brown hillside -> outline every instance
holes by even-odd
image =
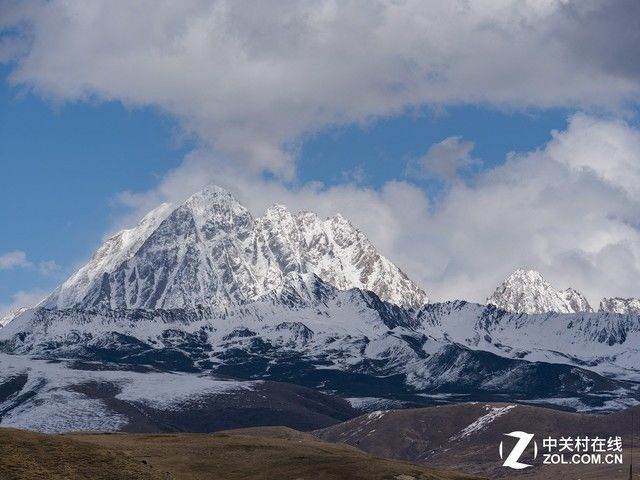
[[[331,444],[308,435],[284,427],[246,429],[208,434],[177,433],[173,434],[76,434],[50,435],[11,429],[0,429],[0,480],[127,480],[131,479],[150,480],[219,480],[250,479],[263,480],[304,479],[353,480],[440,480],[467,479],[471,477],[441,469],[435,469],[402,461],[374,457],[348,445]]]

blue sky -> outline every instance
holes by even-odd
[[[0,218],[4,227],[0,242],[0,311],[41,295],[63,280],[97,248],[107,233],[127,225],[161,201],[179,201],[210,181],[228,187],[256,212],[275,201],[329,215],[341,210],[435,299],[465,298],[483,301],[493,285],[518,266],[540,269],[555,285],[580,287],[595,300],[602,295],[640,296],[634,285],[640,284],[640,193],[639,126],[640,76],[637,29],[640,5],[635,1],[465,2],[418,1],[287,4],[278,1],[253,3],[187,0],[177,3],[98,1],[54,0],[40,3],[10,2],[0,5]],[[507,164],[508,152],[519,152]]]
[[[425,109],[418,114],[412,113],[373,121],[369,124],[330,129],[310,137],[302,147],[298,164],[300,179],[304,181],[318,180],[329,183],[344,181],[343,171],[350,172],[361,167],[365,170],[363,181],[377,187],[393,178],[403,178],[408,160],[424,155],[428,147],[451,136],[459,136],[476,144],[472,155],[482,160],[485,169],[504,162],[507,153],[514,151],[528,151],[542,145],[549,139],[551,130],[565,128],[568,112],[561,109],[541,112],[504,110],[488,107],[467,106],[448,108],[440,113]]]
[[[5,67],[0,92],[0,161],[3,181],[0,193],[0,213],[4,226],[0,242],[0,252],[24,251],[31,262],[55,261],[59,268],[44,274],[36,268],[16,268],[0,270],[0,304],[6,303],[17,290],[50,289],[67,276],[79,262],[86,259],[99,244],[120,209],[113,202],[114,194],[122,190],[150,188],[164,171],[178,165],[188,147],[175,133],[175,123],[150,109],[127,110],[118,102],[96,105],[82,103],[57,105],[6,83],[7,71]]]

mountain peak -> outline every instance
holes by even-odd
[[[329,219],[334,223],[339,224],[351,225],[351,222],[347,219],[340,213],[339,212]]]
[[[46,307],[69,307],[81,302],[102,275],[113,271],[123,262],[132,257],[149,236],[174,210],[174,205],[167,203],[163,203],[145,215],[135,227],[123,230],[108,238],[85,265],[78,270],[52,293],[49,297],[42,301],[42,305]]]
[[[575,289],[569,288],[565,290],[555,290],[538,271],[519,268],[510,275],[499,285],[491,296],[487,299],[487,303],[511,312],[533,314],[556,312],[563,313],[590,312],[592,309],[585,297]]]
[[[292,217],[294,215],[290,211],[286,206],[282,204],[276,203],[271,206],[267,209],[265,213],[265,217],[270,218]]]
[[[136,228],[121,232],[110,239],[98,250],[90,262],[79,270],[47,299],[45,306],[63,308],[76,306],[90,308],[96,307],[153,309],[160,308],[190,308],[199,305],[220,308],[255,300],[281,287],[291,275],[314,274],[322,281],[337,289],[358,288],[373,291],[382,299],[402,306],[419,306],[427,302],[426,294],[397,267],[379,253],[366,237],[340,215],[323,221],[315,214],[307,212],[293,215],[284,205],[273,205],[261,218],[256,218],[228,192],[220,187],[210,186],[190,197],[178,208],[167,205],[147,215]]]
[[[640,299],[634,298],[628,298],[615,297],[611,298],[603,298],[599,305],[599,311],[629,315],[630,314],[640,314]]]
[[[513,281],[538,282],[545,282],[544,278],[541,273],[535,270],[530,269],[518,268],[506,279]]]
[[[230,201],[237,203],[237,201],[233,195],[227,190],[219,186],[212,184],[210,184],[190,196],[185,203],[189,203],[205,201],[211,202]]]
[[[187,199],[181,207],[191,208],[194,212],[210,212],[217,209],[232,207],[232,208],[241,207],[240,203],[231,193],[224,189],[213,184],[194,194]]]

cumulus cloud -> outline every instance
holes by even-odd
[[[7,270],[17,268],[34,269],[43,274],[48,274],[53,273],[58,270],[59,267],[55,261],[50,260],[39,262],[33,262],[27,258],[27,254],[23,251],[11,251],[0,255],[0,270]]]
[[[590,170],[611,185],[623,190],[635,200],[640,199],[640,163],[639,159],[640,147],[640,138],[637,130],[620,120],[611,119],[604,122],[592,117],[580,114],[573,117],[571,123],[572,135],[564,135],[560,132],[552,132],[553,139],[548,148],[548,154],[557,161],[566,164],[572,171]]]
[[[640,45],[640,30],[638,26],[640,15],[640,3],[635,0],[617,0],[605,2],[597,0],[586,0],[579,2],[563,2],[549,29],[551,34],[568,52],[567,58],[581,58],[581,63],[589,63],[594,71],[603,69],[623,78],[637,78],[640,73],[640,64],[638,60],[638,45]]]
[[[461,137],[457,136],[453,136],[447,138],[440,142],[431,146],[423,156],[410,162],[407,167],[407,175],[414,176],[420,178],[429,178],[442,180],[447,183],[451,183],[457,180],[459,172],[481,166],[482,162],[478,159],[472,157],[471,153],[475,146],[473,142],[463,141]]]
[[[16,62],[10,79],[60,101],[84,99],[117,100],[131,106],[156,106],[180,119],[186,131],[196,133],[203,142],[220,154],[211,156],[220,164],[229,163],[258,173],[266,169],[286,179],[294,178],[297,147],[304,135],[330,125],[360,122],[426,105],[485,104],[508,108],[573,106],[619,108],[639,94],[637,5],[635,1],[559,0],[536,1],[498,0],[442,2],[438,0],[368,1],[265,1],[259,2],[186,0],[179,2],[164,0],[110,1],[54,0],[35,2],[6,2],[0,24],[4,28],[2,56]]]

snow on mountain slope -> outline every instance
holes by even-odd
[[[638,395],[629,384],[586,370],[598,367],[568,356],[562,357],[546,350],[539,344],[547,339],[538,333],[545,329],[553,335],[548,325],[534,322],[530,329],[519,324],[542,316],[515,314],[464,302],[426,305],[418,312],[383,302],[373,293],[357,289],[346,291],[335,289],[314,276],[291,277],[286,286],[254,301],[222,311],[213,309],[135,310],[59,310],[37,309],[26,312],[0,331],[0,350],[11,353],[58,358],[74,358],[113,362],[124,366],[151,365],[158,368],[191,372],[208,371],[248,379],[262,378],[328,390],[349,397],[381,397],[406,400],[408,395],[443,393],[508,395],[520,400],[547,398],[579,398],[586,408],[601,408],[612,399],[634,398]],[[601,352],[610,347],[596,339],[582,342],[582,351]],[[629,345],[615,344],[610,351],[613,357]],[[567,341],[568,333],[558,341]]]
[[[613,298],[603,298],[600,303],[599,308],[599,312],[605,312],[623,314],[631,314],[636,315],[640,314],[640,299],[634,298],[625,298],[615,297]]]
[[[96,282],[100,280],[104,273],[110,273],[117,268],[119,264],[128,259],[136,252],[148,237],[173,210],[172,204],[164,203],[147,214],[136,227],[124,230],[110,237],[94,254],[90,261],[76,272],[53,292],[41,305],[46,306],[69,306],[82,301]]]
[[[6,397],[0,397],[0,425],[7,427],[25,428],[49,432],[91,430],[112,431],[121,429],[127,422],[127,418],[121,414],[113,411],[102,401],[82,393],[78,387],[92,383],[110,384],[116,392],[115,399],[133,404],[140,403],[159,410],[180,410],[185,402],[194,401],[212,394],[225,394],[237,391],[254,389],[259,382],[227,381],[204,375],[200,376],[181,373],[147,372],[133,372],[113,370],[96,371],[68,368],[64,362],[54,363],[22,356],[0,354],[0,362],[3,368],[0,374],[0,385],[15,391]],[[173,385],[171,389],[165,388],[169,384]]]
[[[260,380],[235,380],[213,376],[208,372],[173,372],[140,366],[134,370],[128,370],[119,365],[106,362],[58,360],[54,362],[25,356],[0,354],[0,426],[51,432],[78,431],[84,430],[149,432],[176,431],[207,432],[260,425],[284,425],[292,428],[308,430],[324,427],[355,416],[357,412],[344,400],[296,385]]]
[[[388,334],[389,330],[398,329],[410,337],[416,322],[410,312],[392,304],[381,302],[374,293],[357,289],[339,290],[323,282],[315,274],[289,275],[283,287],[251,302],[221,311],[215,308],[161,310],[53,309],[36,309],[26,312],[3,329],[0,338],[1,348],[12,353],[53,353],[57,356],[73,356],[80,351],[102,348],[106,343],[129,342],[124,354],[135,354],[142,343],[155,348],[159,340],[164,342],[169,335],[212,346],[215,352],[225,353],[229,340],[238,339],[242,342],[260,337],[276,345],[288,345],[311,356],[324,355],[328,352],[340,350],[344,358],[351,356],[354,362],[360,361],[367,350],[375,352],[374,357],[379,358],[403,353],[395,347],[406,343]],[[412,350],[407,343],[406,351]]]
[[[263,231],[266,241],[273,253],[285,255],[282,270],[287,271],[293,267],[294,271],[314,273],[324,281],[340,289],[358,288],[373,291],[382,299],[398,305],[416,307],[428,302],[426,294],[419,288],[400,270],[388,260],[379,254],[364,234],[355,228],[352,224],[339,214],[334,217],[322,220],[316,214],[309,212],[293,214],[281,205],[276,205],[267,211],[266,215],[256,221],[259,230]]]
[[[592,308],[584,296],[572,288],[562,291],[555,290],[538,272],[531,270],[517,269],[500,285],[496,289],[492,295],[487,299],[487,303],[498,307],[509,312],[534,314],[551,312],[562,313],[591,312]]]
[[[0,328],[5,326],[18,316],[25,312],[30,308],[27,307],[24,307],[16,309],[10,311],[0,319]]]
[[[528,314],[508,312],[491,305],[486,306],[460,301],[437,304],[424,305],[417,314],[420,326],[417,330],[428,334],[434,339],[458,343],[473,349],[491,352],[504,357],[575,365],[616,378],[623,378],[640,382],[640,315],[625,315],[613,313],[589,312],[564,314],[560,313]]]
[[[268,210],[264,217],[256,219],[229,193],[217,187],[210,187],[194,195],[177,208],[164,205],[150,213],[136,228],[123,231],[111,238],[97,251],[92,260],[56,290],[41,306],[50,308],[93,307],[126,308],[192,308],[203,306],[222,309],[251,301],[281,286],[288,275],[313,273],[326,282],[340,289],[357,287],[375,292],[383,299],[399,305],[418,307],[428,301],[426,294],[399,269],[376,251],[367,238],[340,215],[324,220],[309,212],[293,214],[284,207],[277,205]]]
[[[442,322],[449,325],[446,332],[439,333],[473,348],[483,349],[514,358],[523,358],[533,361],[548,361],[581,365],[603,374],[638,381],[640,377],[640,300],[634,299],[611,298],[602,300],[598,312],[594,312],[585,297],[573,289],[561,291],[555,290],[538,272],[519,269],[503,282],[489,299],[487,307],[466,305],[476,313],[471,312],[465,316],[457,315],[455,319],[439,318]],[[450,327],[462,321],[457,328]]]
[[[564,300],[567,307],[568,313],[586,312],[590,312],[594,311],[584,295],[572,288],[565,289],[567,290],[559,292],[561,296]]]

